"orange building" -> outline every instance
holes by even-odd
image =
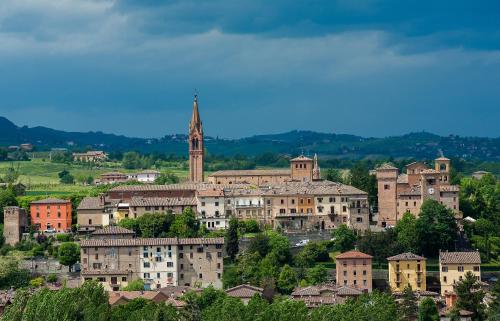
[[[36,229],[41,231],[50,230],[60,232],[70,230],[72,219],[72,206],[70,200],[66,200],[51,198],[31,202],[30,207],[31,225],[34,225]]]

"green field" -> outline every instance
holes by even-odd
[[[22,183],[27,186],[27,195],[71,194],[80,191],[84,191],[92,187],[76,183],[73,185],[60,184],[59,180],[58,173],[64,170],[68,170],[75,178],[92,176],[95,180],[103,173],[111,171],[119,171],[127,173],[136,172],[141,170],[129,170],[122,168],[120,163],[107,162],[98,167],[92,167],[87,165],[77,164],[71,164],[53,163],[48,160],[39,158],[28,161],[4,162],[0,162],[0,178],[4,175],[9,167],[13,166],[20,174],[18,182]],[[171,172],[178,176],[182,182],[188,175],[188,171],[178,167],[163,167],[158,170],[164,172]]]

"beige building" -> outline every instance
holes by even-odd
[[[132,280],[143,279],[147,288],[158,288],[181,285],[206,287],[212,285],[217,288],[222,288],[223,256],[224,238],[191,238],[187,239],[171,238],[137,238],[117,239],[111,238],[109,239],[90,239],[81,241],[81,260],[82,270],[81,275],[84,280],[95,279],[102,282],[106,289],[118,290]]]
[[[5,243],[14,246],[22,240],[22,234],[26,231],[28,227],[27,218],[27,214],[25,209],[15,206],[4,207],[4,222],[3,235],[5,239]]]
[[[354,299],[363,294],[363,291],[356,288],[340,285],[325,283],[301,288],[297,288],[291,293],[292,300],[304,302],[308,308],[317,308],[326,305],[342,304],[348,299]]]
[[[107,155],[102,151],[87,151],[89,152],[81,153],[73,153],[73,159],[74,161],[85,162],[95,162],[104,161],[107,159]]]
[[[128,204],[128,210],[129,212],[127,217],[132,218],[136,218],[141,216],[146,213],[162,213],[171,212],[176,214],[180,214],[187,208],[192,208],[194,211],[196,208],[196,197],[132,197]]]
[[[424,257],[411,253],[403,253],[387,258],[389,264],[388,268],[389,272],[389,285],[392,292],[403,292],[407,286],[411,286],[413,291],[426,291],[426,260]]]
[[[77,208],[77,221],[79,232],[86,233],[90,233],[98,229],[110,225],[110,219],[113,215],[113,209],[118,205],[118,200],[111,200],[102,194],[97,197],[84,197]]]
[[[213,173],[208,177],[208,182],[215,184],[252,184],[260,186],[270,184],[279,184],[293,181],[298,182],[320,180],[320,168],[319,168],[316,154],[314,160],[301,154],[300,156],[290,160],[290,169],[266,169],[244,170],[224,170]]]
[[[367,292],[372,292],[372,256],[355,250],[352,251],[345,252],[336,256],[336,285],[352,287]]]
[[[480,253],[477,251],[473,251],[469,252],[440,252],[439,257],[440,280],[441,286],[441,295],[444,295],[454,293],[454,286],[457,282],[462,280],[467,272],[472,272],[479,282],[481,279],[481,271],[480,267],[481,263]]]
[[[454,212],[457,219],[461,218],[459,207],[459,187],[455,185],[450,185],[450,159],[443,157],[435,159],[434,165],[434,169],[429,169],[423,162],[414,162],[406,166],[406,173],[400,174],[398,169],[388,164],[381,165],[376,171],[378,186],[378,224],[383,227],[390,226],[395,226],[396,222],[402,217],[404,213],[409,212],[416,216],[420,214],[420,208],[424,200],[429,199],[433,199],[448,207]]]

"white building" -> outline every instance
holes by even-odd
[[[212,189],[200,190],[196,192],[197,206],[197,215],[202,224],[206,226],[209,230],[224,229],[227,227],[227,223],[228,219],[225,214],[225,201],[224,190],[217,188]]]
[[[160,176],[160,172],[159,171],[151,170],[145,170],[143,171],[138,173],[128,174],[129,180],[135,180],[139,182],[146,183],[154,183],[156,179]]]
[[[178,256],[177,251],[177,246],[169,244],[170,245],[143,246],[140,254],[139,271],[139,278],[143,279],[146,286],[146,288],[152,289],[178,285],[177,274],[177,261]]]

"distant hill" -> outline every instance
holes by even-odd
[[[206,147],[211,154],[224,155],[254,155],[270,152],[294,155],[303,152],[307,154],[317,153],[326,158],[385,158],[389,157],[429,159],[438,156],[441,151],[448,157],[457,157],[469,159],[500,161],[500,138],[462,137],[453,135],[445,137],[426,132],[412,133],[400,136],[394,136],[382,138],[365,138],[360,136],[296,130],[280,134],[260,135],[238,139],[220,139],[206,136]],[[67,132],[44,127],[19,127],[4,117],[0,117],[0,146],[18,145],[22,143],[31,143],[39,150],[46,150],[56,147],[63,147],[76,150],[81,150],[88,147],[109,151],[127,151],[134,150],[142,152],[157,152],[177,154],[186,154],[187,135],[183,134],[177,135],[168,135],[161,138],[146,139],[142,138],[135,138],[99,132]]]

